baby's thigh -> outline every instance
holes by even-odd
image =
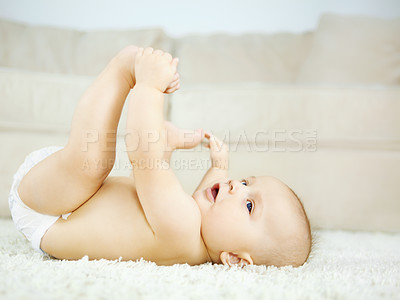
[[[18,194],[20,198],[27,206],[40,213],[51,215],[60,215],[68,213],[76,209],[85,202],[98,190],[105,178],[92,176],[84,170],[84,166],[80,163],[79,158],[75,159],[75,155],[71,155],[65,147],[53,153],[48,153],[48,155],[33,165],[21,180],[18,187]]]

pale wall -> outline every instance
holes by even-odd
[[[199,1],[185,0],[156,0],[148,1],[116,0],[112,1],[100,0],[70,0],[66,1],[56,0],[0,0],[0,17],[21,21],[33,24],[42,24],[82,29],[115,28],[125,28],[162,27],[173,37],[181,36],[189,33],[207,33],[219,31],[237,34],[248,31],[274,32],[279,31],[301,32],[314,29],[321,13],[332,12],[343,14],[356,14],[377,16],[387,18],[400,17],[400,0],[288,0],[276,1],[254,0],[203,0]]]

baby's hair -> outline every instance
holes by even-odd
[[[311,251],[313,247],[313,235],[311,231],[311,227],[306,213],[303,205],[300,199],[294,191],[290,187],[286,185],[293,194],[298,201],[296,213],[301,221],[305,225],[307,233],[304,241],[299,239],[282,247],[280,245],[273,247],[263,247],[260,254],[257,258],[259,264],[280,266],[284,266],[291,265],[295,267],[301,266],[309,259]],[[304,243],[302,242],[307,242],[306,248],[303,250],[306,250],[306,258],[302,253],[304,251],[298,250],[299,243]]]
[[[300,213],[301,217],[305,220],[309,238],[310,239],[309,244],[309,248],[307,256],[304,262],[304,263],[307,262],[308,259],[313,248],[314,243],[312,242],[314,241],[312,231],[311,233],[311,228],[309,220],[305,210],[302,202],[296,193],[288,186],[288,187],[293,194],[295,196],[299,203],[301,208]]]

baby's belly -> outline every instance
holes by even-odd
[[[62,259],[78,259],[86,255],[91,259],[117,259],[121,256],[123,260],[134,260],[142,257],[149,260],[154,257],[155,241],[153,233],[140,204],[132,178],[126,177],[109,177],[98,191],[85,203],[71,214],[67,220],[59,219],[47,232],[42,240],[41,246],[44,251],[55,257]]]

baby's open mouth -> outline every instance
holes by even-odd
[[[206,194],[207,198],[211,203],[215,203],[219,192],[220,187],[219,183],[215,184],[210,188],[207,188],[206,190]]]
[[[214,199],[214,203],[215,201],[219,191],[220,186],[219,183],[217,183],[211,188],[211,192]]]

